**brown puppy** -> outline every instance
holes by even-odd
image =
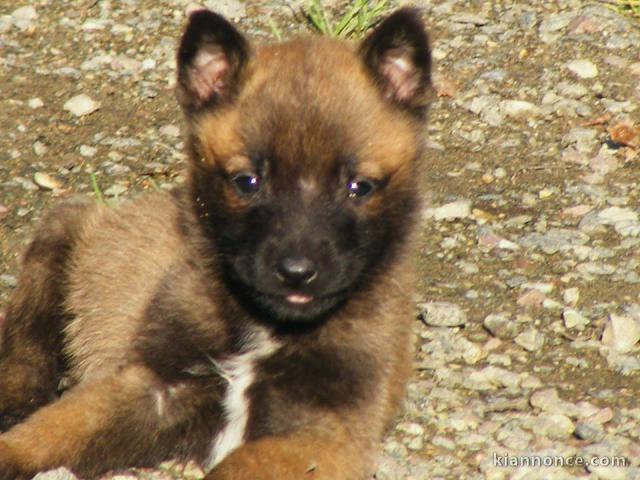
[[[150,466],[169,458],[194,459],[210,470],[208,480],[363,479],[370,475],[377,445],[402,396],[411,358],[412,231],[418,202],[417,174],[422,150],[422,124],[430,82],[430,57],[425,30],[416,11],[402,9],[389,17],[357,47],[327,38],[305,38],[255,48],[223,18],[206,10],[192,14],[178,51],[178,97],[187,118],[190,179],[186,188],[171,195],[154,194],[110,208],[80,201],[63,203],[47,215],[26,252],[22,274],[10,303],[0,350],[0,415],[6,431],[0,437],[0,480],[26,478],[41,470],[65,465],[87,478],[118,467]],[[72,385],[58,399],[58,383],[63,376]]]

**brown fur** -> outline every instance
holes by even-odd
[[[252,377],[242,396],[248,404],[241,442],[207,475],[207,480],[328,479],[362,480],[371,473],[377,444],[401,402],[411,360],[413,218],[417,207],[422,102],[428,82],[428,53],[423,29],[414,12],[401,11],[384,23],[362,46],[364,54],[348,44],[328,39],[301,39],[251,50],[222,18],[204,13],[194,16],[179,52],[179,98],[186,113],[191,160],[189,185],[173,194],[151,194],[113,208],[78,202],[55,207],[40,225],[27,252],[18,286],[10,302],[0,350],[0,418],[6,428],[27,417],[0,436],[0,480],[26,478],[39,471],[64,465],[90,478],[110,469],[154,465],[170,457],[211,463],[212,441],[231,424],[225,414],[233,380],[219,366],[249,358]],[[253,154],[267,145],[279,171],[264,188],[301,199],[295,204],[278,204],[282,214],[266,224],[274,237],[286,240],[291,231],[338,242],[310,220],[337,203],[346,219],[372,225],[363,232],[386,232],[359,275],[348,281],[348,296],[323,310],[295,310],[283,300],[272,311],[244,292],[244,284],[231,274],[222,225],[232,229],[256,207],[254,198],[240,193],[228,179],[255,168]],[[346,167],[345,152],[354,159],[355,178],[380,179],[379,191],[362,200],[337,200],[326,193]],[[209,47],[198,44],[198,21],[210,22]],[[203,51],[212,62],[191,63],[193,47]],[[64,377],[68,390],[58,399],[58,382]],[[215,76],[211,81],[198,69],[202,63]],[[302,251],[316,254],[302,240]]]

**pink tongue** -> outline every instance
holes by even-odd
[[[286,296],[286,300],[291,303],[301,304],[305,304],[310,302],[313,300],[313,296],[300,294],[291,294]]]

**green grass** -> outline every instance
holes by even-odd
[[[100,188],[97,182],[96,178],[95,173],[90,173],[90,178],[93,191],[96,198],[97,203],[102,204],[106,204],[106,202],[103,193]]]
[[[606,2],[608,6],[620,14],[632,16],[640,19],[640,0],[608,0]]]
[[[389,0],[355,0],[350,3],[345,12],[338,18],[334,18],[322,4],[322,0],[310,0],[303,10],[303,12],[310,26],[315,30],[324,35],[340,38],[358,38],[363,36],[366,32],[380,21],[382,15],[388,11],[389,7]]]

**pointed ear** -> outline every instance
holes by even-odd
[[[178,100],[185,112],[190,113],[224,103],[234,97],[240,86],[243,71],[250,56],[250,46],[242,34],[223,17],[208,10],[198,10],[191,14],[188,24],[181,40],[177,54],[177,70],[178,74],[176,92]]]
[[[427,34],[418,10],[409,8],[405,8],[397,11],[384,20],[362,43],[359,50],[363,60],[385,97],[401,107],[416,113],[423,112],[428,103],[431,91],[431,56]]]

